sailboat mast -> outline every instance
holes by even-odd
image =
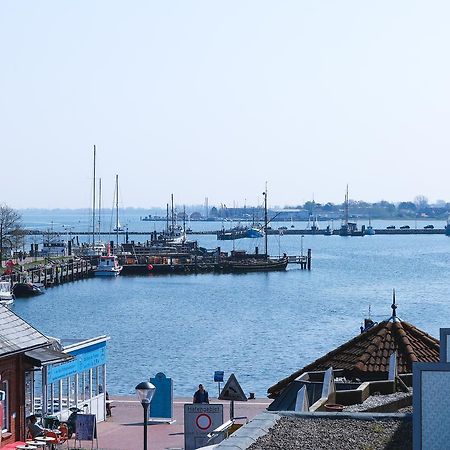
[[[348,225],[349,213],[349,207],[348,190],[348,183],[347,186],[346,190],[345,205],[345,225]]]
[[[171,213],[172,229],[172,233],[174,233],[175,226],[174,217],[174,197],[172,193],[171,196]]]
[[[117,251],[119,247],[119,201],[118,188],[119,190],[118,174],[116,174],[116,239]]]
[[[94,250],[95,242],[95,214],[96,200],[95,196],[96,186],[96,147],[94,144],[94,162],[93,169],[94,167],[93,174],[93,208],[92,206],[93,211],[93,215],[92,220],[93,220],[92,231],[92,247]]]
[[[98,220],[98,241],[100,241],[101,229],[101,209],[102,191],[102,181],[100,177],[99,179],[99,197]]]
[[[168,236],[169,232],[169,205],[167,202],[166,207],[166,233]]]
[[[264,225],[265,245],[265,255],[267,259],[268,253],[268,246],[267,227],[268,222],[267,211],[267,182],[266,185],[265,192],[263,192],[264,200]]]

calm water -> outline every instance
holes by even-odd
[[[108,357],[109,392],[115,394],[131,393],[138,382],[162,371],[174,379],[174,391],[177,396],[191,395],[200,381],[215,395],[217,389],[212,380],[214,370],[224,370],[226,378],[233,371],[246,392],[256,392],[257,396],[264,396],[269,386],[356,335],[370,305],[375,321],[390,316],[392,288],[397,288],[398,316],[435,336],[439,336],[439,327],[450,327],[450,285],[447,280],[450,267],[450,239],[440,235],[426,236],[380,236],[359,238],[308,236],[303,237],[303,247],[313,249],[313,271],[300,271],[293,265],[284,273],[233,275],[201,274],[197,275],[132,277],[120,276],[115,279],[93,278],[49,289],[43,297],[16,300],[14,310],[42,332],[55,337],[91,337],[102,334],[111,336]],[[301,236],[270,236],[270,253],[300,253]],[[255,244],[262,248],[262,240],[240,240],[235,243],[236,248],[252,249]],[[199,240],[201,245],[210,248],[219,245],[214,237],[206,236]],[[232,242],[220,242],[223,249],[230,250]],[[198,226],[214,227],[211,223]],[[69,222],[66,216],[60,223]]]

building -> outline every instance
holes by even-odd
[[[396,314],[395,293],[392,308],[392,316],[388,319],[377,324],[335,349],[280,381],[268,389],[269,398],[275,398],[287,387],[304,373],[311,372],[325,371],[331,367],[342,371],[342,376],[349,380],[371,381],[387,379],[389,368],[389,359],[392,353],[397,352],[397,374],[402,375],[409,375],[412,383],[413,362],[439,362],[440,348],[439,340],[410,324],[400,319]]]
[[[5,394],[3,405],[2,445],[24,439],[26,418],[33,410],[33,404],[34,372],[43,361],[62,362],[72,359],[71,356],[54,348],[54,341],[45,336],[6,307],[0,304],[0,388]]]
[[[26,439],[26,419],[31,413],[40,416],[53,413],[63,420],[67,418],[70,406],[82,407],[86,404],[89,412],[97,414],[97,422],[105,419],[106,366],[106,343],[109,338],[105,336],[87,340],[60,341],[44,335],[5,306],[0,305],[0,390],[4,392],[4,399],[0,408],[3,412],[2,425],[1,446]]]

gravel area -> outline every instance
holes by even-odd
[[[412,395],[412,388],[408,393],[400,392],[384,395],[373,395],[368,398],[361,404],[346,406],[344,409],[345,412],[361,412],[366,411],[372,408],[391,403],[395,401]]]
[[[268,433],[260,438],[247,449],[250,450],[412,450],[412,422],[398,419],[378,420],[335,419],[317,418],[294,418],[282,417]]]
[[[399,409],[398,413],[413,413],[413,406],[411,405],[412,406],[408,406],[404,408]]]

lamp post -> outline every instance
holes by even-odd
[[[152,398],[156,389],[154,385],[147,381],[139,383],[135,388],[136,393],[143,407],[144,411],[144,450],[148,450],[147,443],[147,425],[148,409]]]

